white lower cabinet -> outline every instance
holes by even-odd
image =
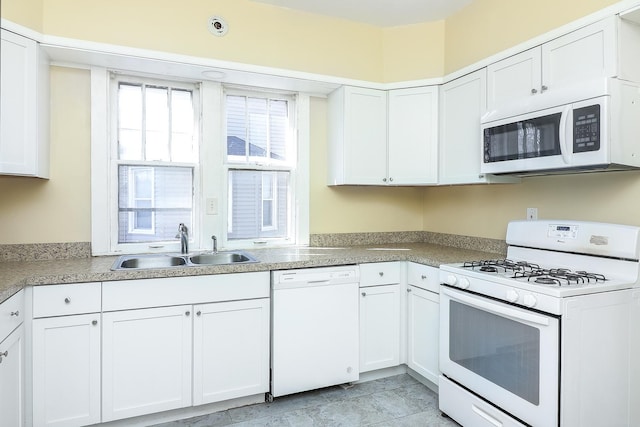
[[[0,335],[0,426],[23,427],[24,421],[24,325],[21,325],[16,329],[3,340]]]
[[[439,337],[439,294],[413,286],[409,286],[407,310],[408,322],[408,355],[407,366],[412,369],[433,383],[438,385],[439,365],[438,341]]]
[[[32,324],[33,332],[33,423],[35,427],[45,426],[68,427],[88,425],[100,422],[100,313],[34,319]]]
[[[103,422],[184,407],[191,406],[191,305],[103,313],[103,335],[102,400]]]
[[[360,372],[364,372],[400,365],[400,284],[388,285],[360,288],[361,295],[360,302]]]
[[[251,300],[205,304],[194,306],[195,316],[193,322],[193,404],[197,405],[257,394],[269,392],[269,362],[270,300],[266,298]]]

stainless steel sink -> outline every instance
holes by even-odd
[[[125,255],[118,258],[111,269],[116,270],[145,269],[201,266],[212,265],[220,265],[244,263],[252,263],[259,262],[256,258],[242,251],[229,251],[231,252],[203,253],[195,255],[168,255],[164,254],[140,255]]]
[[[207,253],[191,256],[188,258],[190,263],[198,265],[212,265],[229,264],[244,263],[257,262],[257,260],[248,254],[241,252],[219,252],[217,253]]]

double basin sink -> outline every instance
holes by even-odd
[[[128,255],[124,255],[118,258],[111,269],[116,270],[147,269],[181,267],[238,264],[253,263],[260,262],[255,258],[246,252],[240,251],[224,251],[226,252],[206,253],[188,255],[162,254]]]

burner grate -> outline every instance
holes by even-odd
[[[464,262],[462,267],[488,273],[513,273],[509,278],[525,280],[542,285],[553,286],[568,286],[585,285],[607,281],[606,277],[601,274],[582,271],[575,271],[565,268],[553,268],[549,269],[540,267],[538,264],[524,261],[515,261],[508,259],[496,259],[494,260],[483,260]]]

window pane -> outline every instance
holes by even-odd
[[[119,243],[147,242],[158,241],[170,241],[175,240],[178,224],[182,222],[188,227],[192,225],[193,197],[193,169],[189,167],[169,167],[120,165],[118,170],[119,188],[118,218],[119,226]]]
[[[229,95],[226,99],[227,101],[226,109],[227,123],[227,154],[230,156],[247,156],[246,147],[246,97],[234,96]]]
[[[227,95],[226,99],[227,133],[227,148],[228,160],[238,162],[254,162],[267,163],[266,160],[286,161],[290,150],[288,106],[288,100]]]
[[[194,161],[194,157],[195,149],[194,142],[195,137],[194,132],[194,116],[192,94],[190,91],[182,90],[172,90],[171,95],[171,127],[172,131],[171,140],[171,160],[176,161],[187,162]]]
[[[146,94],[146,137],[145,150],[146,160],[150,160],[169,161],[169,117],[168,88],[147,87]]]
[[[281,100],[270,100],[270,113],[269,117],[270,123],[270,158],[277,160],[287,160],[287,143],[288,121],[288,112],[287,101]]]
[[[229,240],[264,238],[287,238],[289,231],[289,191],[290,173],[285,171],[271,171],[229,170],[229,213],[228,236]],[[267,191],[264,187],[275,181],[275,185]],[[263,194],[271,195],[269,199],[264,199]]]
[[[142,160],[142,113],[143,109],[142,92],[142,87],[139,85],[121,84],[119,85],[118,98],[118,125],[119,129],[118,140],[118,150],[120,159],[135,160]]]
[[[247,100],[247,106],[249,122],[248,130],[249,142],[249,155],[256,157],[266,157],[268,147],[267,144],[267,136],[268,132],[267,123],[267,99],[249,98]]]

